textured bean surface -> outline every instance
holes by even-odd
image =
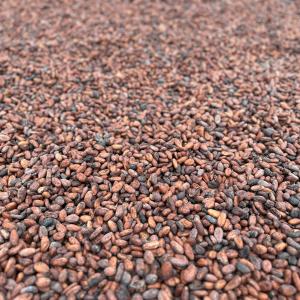
[[[148,299],[171,300],[300,299],[300,2],[291,0],[135,1],[67,1],[7,0],[0,3],[0,300],[92,299],[107,300]]]

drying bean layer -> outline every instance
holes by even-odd
[[[244,0],[94,1],[7,0],[0,3],[0,300],[71,300],[75,299],[96,300],[179,300],[300,299],[300,54],[300,2],[289,0]]]

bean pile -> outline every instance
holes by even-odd
[[[168,300],[300,299],[300,3],[292,0],[241,0],[97,1],[7,0],[0,3],[0,299],[27,300],[31,299]]]

